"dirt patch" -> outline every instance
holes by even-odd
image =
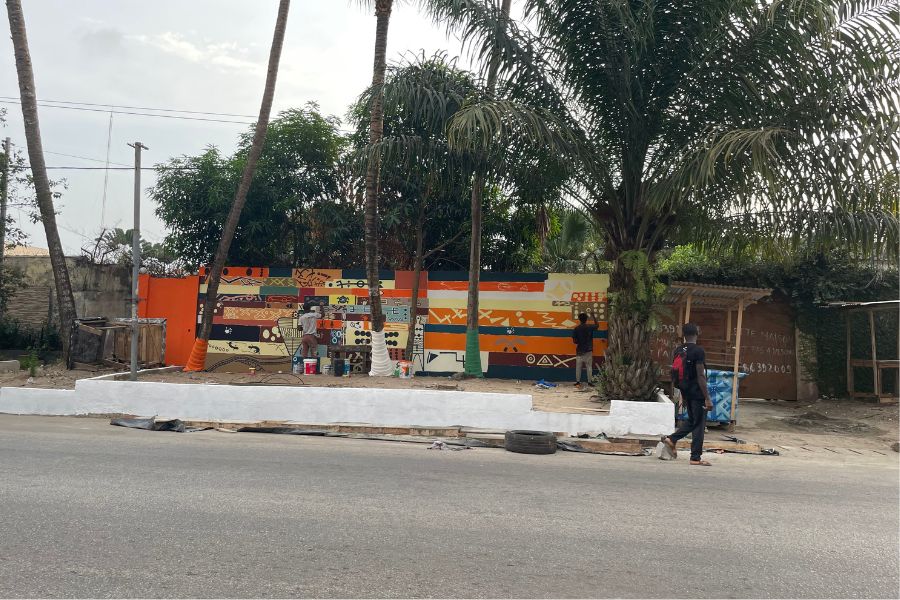
[[[804,412],[804,413],[783,418],[782,421],[795,428],[814,433],[828,433],[854,435],[881,434],[881,430],[867,423],[843,418],[834,418],[814,411]]]
[[[38,376],[30,378],[28,372],[24,370],[14,373],[5,373],[0,376],[0,387],[27,387],[51,389],[74,389],[77,380],[113,373],[113,369],[105,369],[96,371],[76,370],[67,370],[60,365],[46,365],[38,368]]]

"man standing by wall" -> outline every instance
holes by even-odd
[[[707,412],[714,408],[708,391],[705,364],[705,351],[697,342],[699,330],[694,323],[686,323],[683,327],[684,344],[678,346],[674,352],[672,373],[673,385],[680,390],[689,417],[674,434],[664,437],[663,441],[676,456],[676,442],[689,434],[692,435],[690,465],[710,466],[709,462],[702,459],[703,443],[705,431]]]
[[[319,315],[311,305],[304,305],[304,313],[299,316],[298,320],[302,334],[301,341],[301,348],[302,358],[316,358],[318,342],[317,337],[317,322]]]
[[[586,371],[587,378],[586,381],[589,385],[592,375],[593,349],[593,334],[598,328],[598,323],[596,317],[592,315],[593,324],[587,325],[588,315],[582,312],[579,317],[580,324],[575,327],[572,334],[573,341],[576,345],[576,379],[575,388],[582,389],[581,375],[582,365]]]

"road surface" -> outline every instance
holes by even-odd
[[[548,456],[518,455],[495,449],[437,452],[419,444],[255,434],[146,432],[113,427],[99,419],[0,416],[0,597],[809,597],[898,597],[898,470],[895,456],[878,461],[830,462],[766,456],[713,456],[713,468],[689,467],[685,456],[677,461],[564,453]]]

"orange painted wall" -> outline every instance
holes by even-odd
[[[139,279],[139,316],[143,318],[167,318],[165,361],[167,365],[183,365],[187,362],[195,338],[197,314],[197,301],[199,289],[199,276],[193,276],[182,278],[160,278],[141,275]]]

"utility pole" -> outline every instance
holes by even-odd
[[[132,260],[133,264],[132,277],[132,332],[130,353],[131,357],[130,381],[137,381],[138,359],[138,343],[140,330],[138,316],[138,286],[140,263],[140,203],[141,151],[150,149],[138,141],[128,145],[135,149],[134,168],[134,216],[132,242]]]
[[[2,172],[0,172],[0,280],[3,276],[2,271],[5,253],[6,224],[7,214],[9,174],[11,160],[10,153],[11,142],[9,137],[6,137],[3,143],[3,150],[4,154],[2,168]]]

